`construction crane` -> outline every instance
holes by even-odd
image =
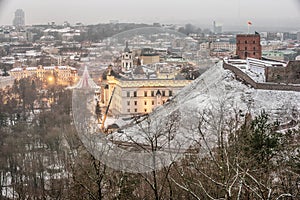
[[[96,108],[95,106],[95,111],[98,123],[99,124],[100,124],[101,114],[101,109],[99,101],[97,99]]]
[[[112,94],[110,98],[109,102],[104,115],[103,118],[101,126],[101,130],[104,130],[104,124],[107,117],[110,105],[115,91],[115,87],[112,92]]]

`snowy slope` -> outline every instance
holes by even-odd
[[[292,119],[299,120],[300,98],[300,92],[282,91],[256,90],[234,79],[232,72],[223,69],[221,62],[212,67],[189,85],[184,88],[176,95],[172,101],[158,108],[146,119],[141,124],[125,129],[123,133],[115,133],[110,136],[117,140],[123,140],[147,143],[156,135],[161,146],[169,145],[175,147],[187,148],[194,142],[199,141],[202,136],[200,133],[204,134],[210,142],[215,142],[221,130],[229,128],[231,119],[237,119],[242,123],[244,115],[248,112],[253,116],[257,115],[263,110],[270,114],[271,120],[277,120],[282,123],[288,122]],[[171,145],[168,141],[172,140]]]

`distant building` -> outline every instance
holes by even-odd
[[[228,42],[213,42],[210,44],[210,48],[212,49],[219,50],[224,50],[235,51],[236,49],[236,44],[235,44]]]
[[[297,34],[296,32],[285,32],[283,33],[282,34],[282,38],[280,39],[285,40],[297,40],[298,35]]]
[[[213,21],[213,33],[218,34],[222,33],[222,26],[221,25],[217,25],[215,21]]]
[[[272,50],[274,51],[263,51],[262,56],[269,59],[278,60],[284,60],[284,53],[280,51]]]
[[[24,26],[25,24],[25,14],[23,10],[21,9],[17,9],[15,12],[15,16],[13,20],[13,25],[16,26]]]
[[[69,66],[39,66],[37,67],[22,67],[14,68],[11,70],[9,72],[11,76],[18,80],[24,78],[30,77],[37,78],[51,82],[54,81],[58,84],[65,85],[70,85],[77,81],[78,78],[77,69]]]
[[[236,52],[237,56],[241,59],[245,59],[248,57],[252,58],[261,59],[262,55],[262,48],[260,42],[260,35],[258,34],[241,34],[236,36]]]
[[[294,51],[290,50],[274,50],[270,51],[263,51],[262,56],[265,58],[276,60],[285,61],[295,60],[295,59],[297,55],[298,54]]]
[[[159,54],[155,52],[151,49],[144,48],[146,49],[142,49],[142,51],[140,57],[142,64],[146,64],[144,65],[156,63],[160,62],[160,58]]]

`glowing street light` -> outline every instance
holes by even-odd
[[[49,76],[48,78],[48,82],[51,83],[53,83],[54,79],[52,76]]]

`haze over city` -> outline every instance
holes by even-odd
[[[44,24],[48,22],[55,22],[59,24],[65,21],[72,23],[81,22],[85,24],[93,24],[110,22],[108,20],[117,20],[120,22],[139,22],[150,23],[154,22],[167,23],[192,23],[200,25],[211,25],[212,21],[215,20],[226,28],[232,26],[244,26],[248,20],[251,20],[256,27],[274,27],[285,28],[289,27],[299,30],[298,20],[300,16],[300,6],[298,0],[290,0],[286,1],[276,0],[263,0],[265,1],[256,0],[248,1],[236,0],[222,1],[224,0],[197,1],[193,0],[179,1],[164,0],[164,1],[155,0],[142,2],[137,0],[119,1],[115,0],[107,1],[92,0],[80,1],[76,1],[66,0],[62,1],[56,0],[48,1],[26,0],[2,0],[0,3],[0,24],[7,25],[11,24],[16,9],[24,9],[26,16],[26,24]]]

